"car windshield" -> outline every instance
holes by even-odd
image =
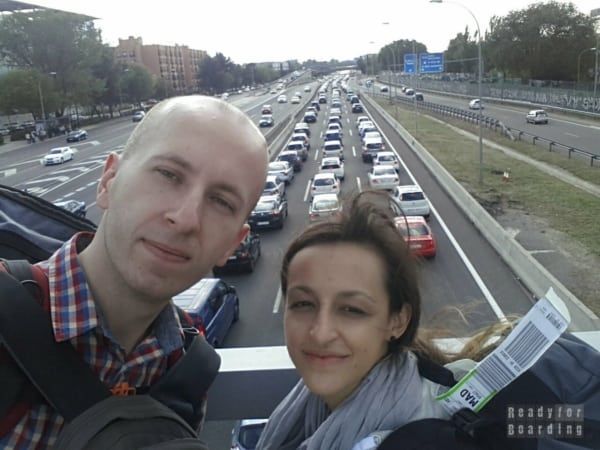
[[[429,235],[429,231],[425,225],[421,223],[409,223],[408,230],[407,234],[406,224],[404,221],[398,221],[398,229],[403,236],[411,235],[409,236],[425,236]]]
[[[269,170],[272,171],[285,171],[287,168],[286,164],[283,164],[275,162],[269,164]]]
[[[374,143],[367,143],[366,145],[367,149],[377,149],[381,148],[382,144],[381,142],[378,142]]]
[[[402,201],[412,201],[423,200],[424,196],[422,192],[406,192],[401,194],[401,197]]]
[[[318,178],[314,180],[314,185],[317,186],[330,186],[336,183],[334,181],[332,178]]]
[[[380,162],[384,161],[385,162],[395,162],[395,157],[392,155],[383,155],[378,157],[378,161]]]
[[[257,424],[255,425],[245,426],[240,429],[238,439],[239,443],[245,448],[250,449],[254,449],[259,439],[265,424]]]
[[[318,211],[334,210],[337,209],[339,204],[337,199],[317,199],[313,204],[313,210]]]
[[[268,181],[265,183],[264,190],[272,190],[277,188],[277,186],[274,182],[270,181]]]
[[[50,152],[50,154],[61,154],[63,151],[64,150],[59,148],[57,149],[52,149]]]
[[[261,212],[270,211],[276,209],[276,202],[272,201],[268,201],[270,202],[260,202],[256,205],[255,210],[257,212]]]

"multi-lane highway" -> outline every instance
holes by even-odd
[[[404,163],[400,171],[401,184],[418,183],[430,199],[433,209],[430,223],[438,241],[438,253],[435,259],[424,261],[421,265],[425,325],[431,324],[431,317],[445,308],[442,324],[460,333],[472,330],[497,319],[502,314],[527,312],[532,303],[531,296],[472,225],[457,208],[429,173],[395,133],[378,115],[369,111],[385,139],[387,148],[396,152]],[[318,169],[323,132],[326,128],[329,107],[329,103],[321,105],[317,123],[311,125],[311,148],[308,159],[288,189],[289,216],[282,230],[260,232],[263,253],[253,274],[229,274],[224,278],[236,286],[241,300],[241,319],[234,325],[223,345],[227,347],[283,345],[282,310],[278,278],[280,261],[287,245],[309,223],[306,193],[311,179]],[[71,198],[85,201],[88,206],[88,217],[98,223],[102,211],[95,206],[95,191],[104,160],[110,151],[119,151],[137,124],[125,119],[118,119],[89,130],[89,140],[72,145],[76,150],[74,159],[61,165],[45,167],[38,162],[50,147],[67,144],[60,140],[36,144],[0,156],[1,183],[27,189],[50,201]],[[342,96],[345,164],[346,176],[341,188],[343,196],[367,187],[368,164],[362,162],[360,141],[355,124],[357,115],[350,112],[349,102]],[[258,124],[262,104],[271,103],[276,121],[297,110],[300,106],[276,102],[276,94],[248,94],[229,99],[232,103],[237,104]],[[231,423],[209,423],[206,427],[205,436],[212,448],[227,448]],[[471,313],[469,324],[447,321],[452,307]],[[289,98],[297,91],[313,97],[319,86],[313,81],[310,93],[305,93],[301,86],[291,86],[285,92]],[[281,148],[271,149],[275,155]],[[504,108],[489,105],[495,110]]]

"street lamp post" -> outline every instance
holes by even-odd
[[[596,50],[595,46],[594,48],[588,48],[581,51],[578,56],[577,69],[577,82],[579,85],[580,81],[580,62],[582,54],[588,51],[596,51]]]
[[[392,69],[390,75],[390,84],[389,88],[390,92],[390,99],[391,101],[392,93],[392,82],[391,84],[392,75],[396,73],[394,71],[394,70],[396,66],[396,55],[394,47],[394,42],[392,38],[391,48],[392,52]],[[390,22],[382,22],[382,25],[390,25]],[[394,97],[396,94],[396,89],[395,84],[393,88],[394,90]]]
[[[371,60],[372,64],[372,72],[373,79],[371,80],[372,94],[373,95],[374,95],[375,89],[375,58],[373,52],[372,54]],[[370,45],[374,45],[375,43],[375,41],[370,41],[369,43]]]
[[[476,23],[478,36],[478,95],[480,103],[478,111],[478,121],[479,143],[479,183],[483,184],[483,153],[482,130],[482,107],[483,103],[482,98],[482,75],[483,71],[482,48],[482,38],[479,24],[477,19],[470,9],[461,3],[447,0],[430,0],[430,3],[453,3],[465,9],[471,16]]]
[[[42,75],[41,73],[38,79],[38,92],[40,100],[41,112],[41,117],[43,130],[46,131],[46,118],[44,102],[42,88],[41,83],[42,79]],[[55,76],[56,76],[56,72],[49,72],[48,75]]]
[[[600,48],[600,30],[598,30],[597,21],[595,26],[596,35],[595,60],[594,83],[594,88],[593,93],[594,99],[594,103],[596,103],[596,99],[598,80],[598,72],[599,68],[598,63],[598,55]],[[590,14],[592,18],[596,19],[596,20],[600,18],[600,8],[595,8],[597,9],[592,10]]]

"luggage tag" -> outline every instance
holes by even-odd
[[[570,315],[564,303],[551,287],[545,295],[539,300],[535,304],[499,346],[472,369],[454,386],[449,390],[436,398],[449,413],[453,414],[459,410],[465,408],[478,412],[502,389],[535,364],[544,353],[558,338],[567,328],[570,322]]]

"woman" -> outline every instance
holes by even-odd
[[[374,448],[388,433],[406,423],[426,417],[445,418],[450,417],[434,399],[441,387],[419,376],[416,357],[408,348],[419,348],[420,353],[430,354],[436,359],[435,350],[424,343],[415,344],[421,309],[416,267],[402,237],[385,209],[375,206],[387,194],[358,194],[340,217],[333,221],[320,223],[308,229],[290,245],[282,263],[281,286],[285,300],[284,323],[286,342],[290,356],[302,379],[274,411],[257,447],[262,450],[294,449],[361,450]]]

